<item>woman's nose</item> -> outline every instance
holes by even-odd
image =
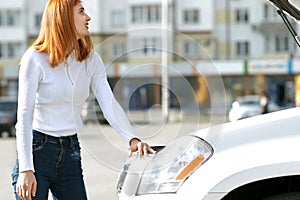
[[[92,20],[91,19],[89,15],[86,15],[87,22],[88,21]]]

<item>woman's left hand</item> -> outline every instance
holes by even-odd
[[[143,142],[137,138],[134,138],[130,140],[129,145],[130,143],[129,152],[129,157],[131,157],[133,153],[134,152],[138,152],[140,156],[147,155],[149,153],[156,153],[147,143]]]

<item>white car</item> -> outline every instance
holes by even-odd
[[[300,108],[292,108],[285,110],[279,111],[207,128],[175,139],[156,154],[141,158],[137,155],[127,160],[121,173],[117,185],[117,189],[120,200],[243,200],[300,200]],[[295,19],[300,21],[300,0],[269,0],[278,8],[278,12],[300,47],[300,39],[284,14],[287,13]]]
[[[108,123],[104,116],[104,115],[100,107],[98,102],[94,96],[92,96],[88,98],[88,99],[83,105],[81,112],[81,117],[84,124],[93,123],[99,123],[106,124]]]
[[[261,101],[261,97],[258,95],[247,95],[245,96],[237,97],[237,99],[233,102],[230,110],[228,115],[229,121],[236,121],[242,119],[259,115],[262,113]],[[270,101],[269,100],[268,107],[268,112],[272,112],[280,110],[280,107],[275,104],[274,102]]]
[[[234,101],[228,115],[230,121],[235,121],[246,118],[254,116],[259,115],[261,114],[260,97],[259,95],[246,95],[248,96],[239,97]]]
[[[120,200],[217,200],[244,200],[248,199],[255,200],[300,200],[300,108],[292,108],[234,122],[230,122],[225,124],[211,127],[177,138],[157,153],[144,158],[137,156],[128,159],[120,175],[117,187]]]

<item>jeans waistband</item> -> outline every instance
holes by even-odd
[[[68,145],[69,143],[71,146],[76,142],[78,142],[78,139],[77,134],[76,134],[69,136],[56,137],[48,135],[38,131],[34,130],[33,131],[33,137],[38,137],[43,138],[43,139],[45,143],[60,144],[60,145],[64,144]]]

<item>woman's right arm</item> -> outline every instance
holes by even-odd
[[[18,108],[16,130],[16,136],[17,148],[19,164],[19,172],[25,171],[34,170],[32,152],[32,126],[34,109],[35,99],[39,81],[41,76],[41,69],[35,61],[32,54],[32,51],[27,51],[24,55],[21,62],[19,73],[19,81],[18,104]]]
[[[34,175],[34,171],[32,151],[32,126],[34,109],[35,99],[36,94],[40,77],[40,69],[34,61],[33,57],[29,52],[33,51],[27,51],[24,55],[21,62],[19,73],[19,81],[18,104],[18,110],[17,117],[16,132],[17,152],[19,163],[19,175],[17,183],[16,190],[17,194],[23,199],[30,200],[31,196],[35,196],[37,183]]]

